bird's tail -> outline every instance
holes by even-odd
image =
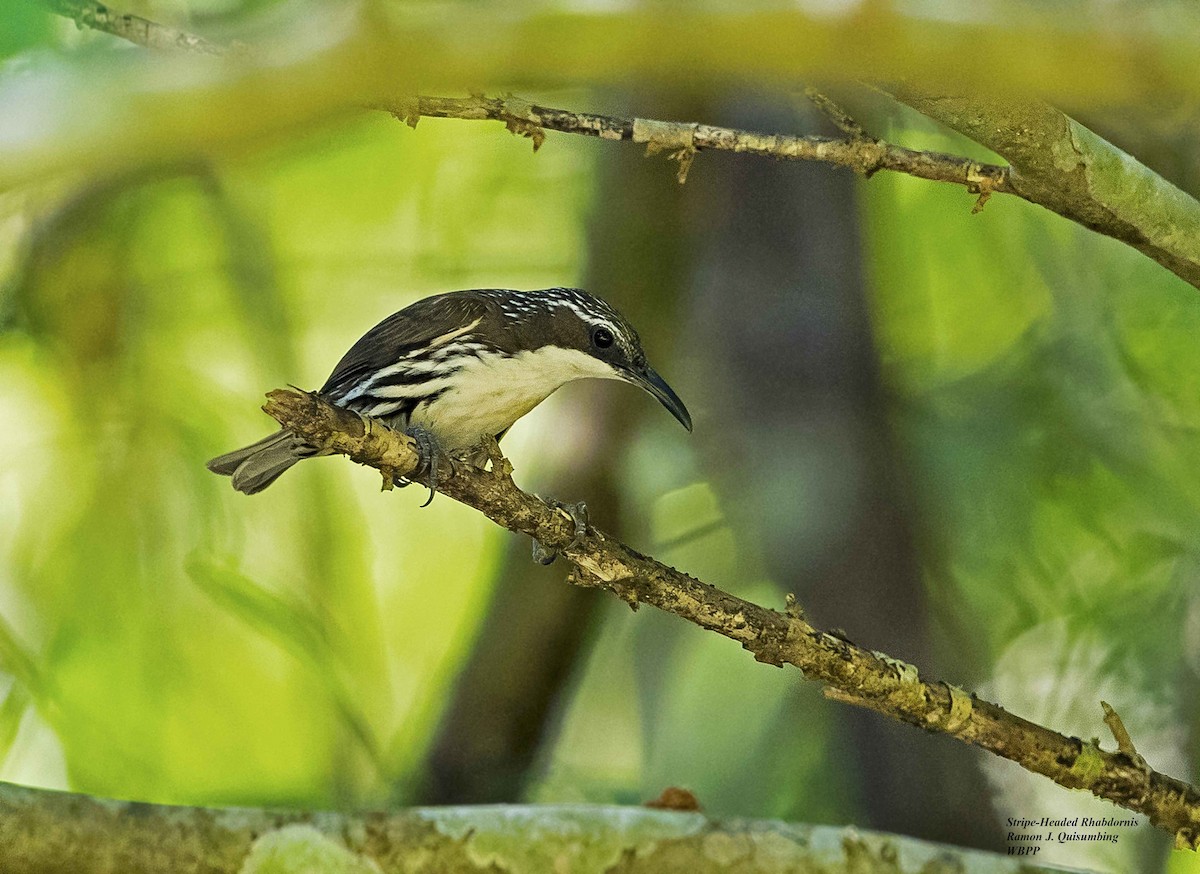
[[[233,488],[246,494],[255,494],[266,488],[295,463],[314,454],[313,448],[296,439],[294,435],[283,429],[250,445],[214,458],[207,463],[207,468],[214,473],[231,477]]]

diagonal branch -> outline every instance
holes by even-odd
[[[985,749],[1068,788],[1083,790],[1149,817],[1152,824],[1175,835],[1177,846],[1196,848],[1200,841],[1200,791],[1188,784],[1152,770],[1123,751],[1101,751],[1097,741],[1069,737],[1014,715],[943,681],[922,681],[917,668],[812,627],[792,599],[783,613],[746,601],[662,564],[591,528],[577,541],[570,517],[514,485],[511,465],[492,446],[492,472],[466,466],[440,475],[437,490],[479,511],[509,530],[530,536],[563,555],[574,565],[567,580],[576,585],[606,589],[633,606],[647,603],[740,643],[758,662],[798,667],[807,679],[824,683],[829,697],[872,709],[886,716]],[[296,390],[271,391],[264,409],[283,426],[310,442],[382,471],[386,489],[397,476],[411,477],[419,462],[411,438],[353,412],[330,405],[317,395]]]

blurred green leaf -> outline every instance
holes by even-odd
[[[184,565],[189,577],[220,606],[275,642],[301,661],[320,681],[329,694],[345,724],[379,769],[384,767],[378,743],[365,717],[356,706],[343,681],[339,654],[331,645],[321,621],[311,610],[294,601],[267,591],[243,575],[210,559],[194,555]]]
[[[11,675],[14,679],[16,686],[30,696],[38,696],[44,691],[36,656],[18,640],[14,631],[4,618],[0,615],[0,671]]]
[[[3,27],[0,27],[0,59],[36,46],[51,44],[56,19],[39,3],[32,0],[11,0],[4,6],[3,17]]]
[[[17,736],[23,717],[33,702],[32,697],[26,689],[20,684],[14,684],[8,691],[0,707],[0,764],[3,764],[8,755]]]

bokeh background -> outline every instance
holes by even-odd
[[[422,510],[419,489],[381,493],[378,475],[335,458],[302,464],[265,493],[248,499],[205,470],[205,459],[259,437],[274,425],[258,409],[265,391],[290,383],[316,388],[349,344],[379,319],[427,294],[462,288],[580,285],[609,299],[638,325],[653,362],[691,407],[697,426],[689,436],[649,398],[616,383],[570,385],[516,425],[504,443],[524,488],[589,504],[593,521],[638,549],[749,599],[777,607],[793,591],[815,621],[1070,734],[1107,737],[1098,701],[1113,703],[1155,768],[1195,781],[1200,659],[1200,302],[1194,290],[1132,250],[1016,199],[995,196],[979,216],[963,190],[881,173],[867,182],[843,170],[702,152],[682,187],[671,164],[628,145],[553,134],[538,153],[495,123],[424,119],[413,131],[382,112],[337,114],[240,147],[123,159],[119,168],[53,174],[0,192],[0,779],[154,802],[339,807],[514,801],[645,802],[670,785],[690,787],[710,814],[858,825],[1003,851],[1006,816],[1121,815],[1114,809],[954,743],[828,701],[795,674],[755,663],[734,644],[667,616],[564,585],[565,568],[533,565],[527,543],[443,497]],[[784,131],[829,131],[795,93],[749,81],[720,88],[629,86],[521,92],[544,105]],[[140,50],[17,3],[2,34],[0,79],[29,85],[74,68],[100,70]],[[1051,859],[1108,870],[1200,872],[1200,864],[1147,827],[1122,831],[1119,845],[1052,849]],[[1198,176],[1186,120],[1147,141],[1108,112],[1077,114],[1195,192]],[[909,145],[987,158],[986,152],[867,92],[846,95],[872,132]],[[256,11],[230,3],[136,3],[136,11],[204,29]]]

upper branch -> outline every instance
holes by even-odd
[[[1011,163],[1009,190],[1092,230],[1127,243],[1193,285],[1200,288],[1200,204],[1196,200],[1112,144],[1058,110],[1040,101],[997,96],[929,95],[912,88],[893,89],[897,99],[998,153]]]
[[[574,565],[569,580],[578,585],[607,589],[634,606],[644,602],[741,643],[759,662],[799,667],[806,678],[826,683],[829,697],[867,707],[905,723],[950,736],[1013,761],[1068,788],[1085,789],[1116,804],[1147,815],[1153,824],[1175,835],[1177,845],[1195,848],[1200,842],[1200,790],[1150,769],[1124,751],[1106,752],[1095,742],[1069,737],[1019,717],[947,683],[921,680],[917,668],[812,627],[793,603],[783,613],[743,600],[645,556],[591,527],[579,540],[568,516],[515,486],[510,467],[494,446],[491,472],[464,465],[439,475],[437,490],[479,511],[507,529],[531,536],[562,554]],[[410,476],[419,462],[410,438],[359,414],[330,405],[318,395],[294,390],[271,391],[264,409],[283,426],[310,442],[382,471],[386,485],[396,476]]]
[[[424,114],[463,118],[495,118],[540,143],[546,129],[647,143],[648,148],[670,150],[683,178],[697,149],[726,149],[790,159],[827,161],[869,173],[881,168],[963,185],[979,194],[978,209],[992,192],[1012,193],[1138,249],[1194,286],[1200,287],[1200,203],[1109,143],[1056,110],[1034,101],[932,97],[906,89],[900,99],[1005,156],[1013,168],[974,163],[960,157],[915,151],[855,134],[853,119],[843,119],[844,140],[760,134],[706,125],[613,118],[546,108],[512,100],[423,98],[399,104],[410,121]],[[76,124],[75,112],[38,128],[36,142],[18,139],[15,147],[0,147],[0,181],[27,178],[32,168],[69,167],[75,162],[109,163],[194,149],[198,135],[215,144],[251,138],[352,104],[349,92],[395,95],[405,83],[445,69],[450,59],[442,56],[440,67],[415,48],[446,43],[420,37],[421,31],[373,21],[334,39],[327,57],[254,62],[250,48],[197,102],[189,91],[181,96],[156,88],[160,101],[137,101],[137,124],[120,124],[130,100],[110,101],[112,87],[79,100],[115,126]],[[222,46],[136,16],[119,15],[93,0],[42,0],[54,11],[146,46],[220,53]],[[859,53],[839,51],[839,75],[880,79],[881,71],[858,70],[850,63]],[[452,58],[462,79],[485,80],[467,58]],[[254,70],[256,85],[252,100],[235,84],[248,69]],[[487,36],[498,43],[517,38],[502,27]],[[798,66],[788,74],[793,79],[816,71]],[[342,89],[330,86],[330,70],[345,84]],[[972,60],[978,60],[977,48],[995,40],[973,42]],[[490,70],[492,80],[506,77],[504,70]],[[831,45],[852,45],[851,36]],[[703,64],[690,56],[689,69]]]
[[[912,150],[870,137],[859,128],[847,138],[761,133],[697,123],[673,122],[639,118],[629,119],[544,107],[511,97],[505,99],[476,96],[465,98],[422,96],[383,107],[414,127],[420,116],[503,121],[510,131],[533,138],[535,149],[541,145],[544,129],[645,144],[649,153],[668,152],[682,162],[701,150],[717,150],[746,153],[779,159],[817,161],[848,167],[868,177],[879,170],[897,171],[923,179],[961,184],[974,193],[996,192],[1015,193],[1008,181],[1008,168],[941,153]],[[686,164],[681,171],[681,182],[686,176]]]

